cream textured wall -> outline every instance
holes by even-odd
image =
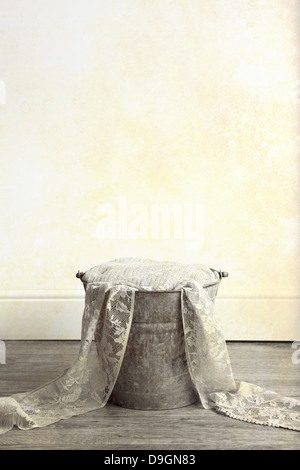
[[[0,106],[1,183],[0,246],[0,338],[78,338],[84,301],[82,288],[74,273],[118,256],[135,256],[199,262],[228,271],[231,276],[221,284],[217,305],[227,339],[299,339],[299,115],[299,2],[295,0],[66,0],[0,0],[1,16],[0,78],[6,89],[6,102]],[[153,204],[187,204],[199,212],[200,227],[194,239],[172,236],[152,238],[145,228]],[[130,209],[124,224],[138,225],[137,214],[141,215],[139,232],[121,232],[118,226],[115,239],[103,233],[105,223],[120,222],[122,204]]]

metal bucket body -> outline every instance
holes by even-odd
[[[110,402],[126,408],[141,409],[168,409],[186,406],[198,400],[198,395],[191,380],[186,359],[183,327],[181,313],[181,292],[176,291],[170,292],[147,292],[137,291],[135,295],[135,303],[132,324],[126,350],[118,378],[109,400]]]
[[[200,400],[190,377],[185,351],[185,344],[181,311],[181,291],[136,291],[133,318],[127,345],[120,371],[113,390],[108,402],[127,408],[148,410],[159,409],[169,409],[183,407]],[[221,279],[229,275],[225,272],[212,270],[216,279],[204,287],[214,303]],[[85,273],[79,271],[76,276],[82,280],[85,288],[87,283],[82,279]]]

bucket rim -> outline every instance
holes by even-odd
[[[224,277],[228,277],[228,273],[221,270],[217,270],[212,268],[209,269],[214,273],[215,277],[214,281],[207,284],[205,284],[201,287],[206,288],[212,287],[218,285]],[[102,281],[93,281],[87,282],[82,279],[85,273],[79,270],[76,274],[76,277],[80,279],[83,284],[85,289],[88,284],[98,284]],[[158,292],[172,293],[181,292],[181,290],[151,290],[139,288],[136,292],[147,292],[151,293]]]

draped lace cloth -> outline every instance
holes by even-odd
[[[116,382],[125,352],[134,310],[135,290],[181,290],[181,305],[187,362],[192,380],[204,408],[211,408],[233,418],[254,423],[300,431],[300,400],[283,397],[276,393],[246,382],[235,382],[232,372],[226,345],[220,328],[214,316],[214,302],[205,286],[216,279],[213,271],[201,265],[193,265],[126,258],[109,262],[91,269],[85,273],[82,279],[86,287],[86,297],[82,324],[81,347],[76,362],[58,378],[35,390],[0,398],[0,434],[12,429],[15,424],[21,429],[40,427],[105,406]]]

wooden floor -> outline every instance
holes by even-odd
[[[22,431],[15,429],[0,437],[0,449],[87,449],[124,450],[184,450],[225,449],[280,449],[291,450],[300,448],[300,433],[293,431],[256,425],[232,419],[194,405],[179,409],[163,411],[142,411],[125,409],[108,404],[105,408],[63,421],[45,428]],[[7,365],[0,365],[0,396],[7,396],[14,393],[33,389],[60,375],[63,370],[70,366],[78,351],[79,343],[75,341],[7,341]],[[229,343],[228,347],[236,379],[249,381],[291,397],[300,397],[300,366],[292,363],[293,350],[290,343]]]

